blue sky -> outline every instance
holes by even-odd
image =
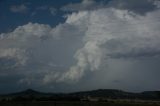
[[[66,5],[72,3],[78,3],[82,1],[80,0],[42,0],[21,0],[1,0],[0,3],[0,14],[1,12],[0,19],[0,32],[5,32],[13,30],[16,26],[23,25],[29,22],[45,24],[50,24],[48,25],[54,26],[61,22],[64,22],[65,18],[62,16],[70,11],[62,11],[61,8]],[[144,3],[142,6],[146,6],[142,9],[143,12],[143,9],[149,10],[153,8],[153,6],[151,5],[145,5],[144,1],[146,0],[141,0],[143,1],[139,1],[139,5],[137,2],[137,6],[140,6]],[[23,5],[26,9],[23,10],[18,12],[13,12],[11,8],[15,6],[15,7],[19,7]],[[106,4],[107,3],[111,1],[112,0],[95,0],[98,2],[102,2]],[[55,12],[57,12],[53,15],[50,8],[54,8],[56,9]],[[134,9],[136,10],[135,4],[128,7],[132,9]],[[129,4],[134,4],[134,1],[128,1],[132,3]],[[119,3],[122,0],[118,0]]]
[[[42,91],[51,92],[69,92],[85,90],[102,89],[119,89],[136,92],[148,90],[160,90],[159,80],[160,60],[160,51],[159,47],[160,43],[160,19],[159,21],[160,13],[160,0],[58,0],[1,0],[0,3],[0,93],[6,93],[18,91],[30,88]]]
[[[65,19],[63,18],[64,12],[60,10],[60,8],[67,4],[73,2],[71,3],[80,2],[80,0],[57,0],[59,1],[55,0],[35,0],[1,0],[0,3],[0,14],[1,12],[0,21],[0,32],[6,32],[12,30],[17,26],[26,24],[29,22],[45,24],[50,24],[48,25],[54,26],[61,22],[64,22]],[[14,12],[10,9],[14,6],[20,6],[23,5],[27,8],[19,12]],[[50,8],[54,8],[56,9],[56,13],[54,15],[52,14]],[[41,8],[42,9],[37,9],[37,8]]]

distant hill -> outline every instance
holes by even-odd
[[[114,98],[128,98],[128,97],[132,98],[136,96],[137,95],[139,95],[135,93],[125,92],[121,90],[107,89],[98,89],[100,90],[96,90],[81,92],[71,93],[70,95],[78,96],[83,97],[84,96],[99,97]]]
[[[147,91],[138,93],[126,92],[121,90],[111,89],[98,89],[100,90],[96,90],[81,92],[71,93],[70,95],[81,97],[87,96],[94,97],[108,98],[117,99],[140,99],[155,100],[160,100],[160,91]]]
[[[101,89],[89,91],[78,92],[70,93],[47,93],[36,91],[31,89],[27,89],[27,90],[15,93],[14,93],[3,95],[0,96],[0,100],[4,99],[15,100],[80,100],[80,99],[89,97],[96,98],[102,98],[119,99],[135,99],[152,100],[160,100],[160,91],[147,91],[139,93],[126,92],[121,90],[109,89]]]
[[[23,96],[21,97],[26,96],[44,96],[53,95],[53,93],[45,93],[37,91],[31,89],[27,89],[27,90],[19,92],[9,94],[5,95],[2,96],[13,96],[11,97],[16,96],[14,97],[19,96]]]

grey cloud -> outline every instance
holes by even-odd
[[[1,73],[3,72],[1,71],[11,70],[16,67],[16,63],[15,65],[16,61],[17,60],[9,58],[1,57],[0,60],[0,64],[1,62],[0,67]],[[4,72],[3,76],[5,74]]]
[[[160,8],[160,1],[159,0],[155,0],[153,1],[152,1],[154,5],[158,8]]]
[[[104,0],[100,1],[92,0],[82,0],[82,2],[78,3],[72,3],[65,6],[61,8],[61,10],[66,11],[82,11],[95,10],[105,8],[112,8],[110,7],[120,9],[127,10],[143,15],[148,12],[156,10],[158,6],[158,1],[154,0],[139,0],[141,1],[135,0]]]
[[[35,85],[39,86],[39,85],[52,82],[56,82],[57,81],[53,80],[56,73],[61,75],[59,77],[61,76],[74,61],[72,58],[77,48],[81,46],[81,41],[83,32],[84,29],[79,30],[77,27],[71,24],[65,23],[66,24],[61,24],[53,28],[48,25],[28,23],[28,24],[21,26],[17,27],[13,32],[6,33],[2,33],[0,41],[1,45],[0,50],[0,56],[2,65],[1,69],[5,69],[4,70],[0,75],[15,76],[17,76],[16,72],[17,73],[22,75],[21,79],[17,80],[16,83],[20,83],[22,85],[26,83],[30,86]],[[14,71],[11,75],[10,70]],[[16,67],[10,68],[11,67],[15,65],[16,65]],[[7,67],[9,68],[11,69],[6,69]]]
[[[130,66],[127,62],[131,63],[131,67],[132,66],[132,62],[137,61],[141,61],[141,57],[145,58],[154,57],[152,58],[159,56],[159,30],[155,27],[159,26],[158,20],[157,16],[159,12],[159,10],[152,13],[149,13],[144,16],[139,15],[126,10],[120,10],[111,8],[109,9],[105,8],[107,9],[102,9],[91,12],[85,14],[85,12],[80,12],[76,14],[72,14],[67,21],[71,23],[75,23],[79,20],[81,23],[83,17],[89,17],[87,22],[85,24],[88,28],[86,32],[85,31],[84,42],[84,46],[77,51],[75,55],[75,59],[77,60],[77,64],[73,65],[68,72],[63,75],[62,79],[66,81],[67,80],[78,80],[84,76],[87,73],[91,71],[95,71],[106,70],[106,74],[104,76],[108,77],[103,81],[111,81],[110,84],[114,78],[118,77],[114,74],[120,75],[122,77],[123,77],[127,76],[129,72],[130,68]],[[109,64],[110,63],[110,58],[112,59],[116,58],[116,60],[121,62],[123,63],[119,66],[122,67],[128,67],[128,69],[123,69],[121,70],[125,70],[122,74],[120,70],[120,72],[117,72],[121,68],[115,68],[116,72],[116,73],[112,72],[113,65]],[[110,70],[112,75],[109,78],[107,74]],[[116,67],[119,67],[117,65],[116,63]],[[111,69],[107,68],[111,67]],[[135,70],[139,70],[138,68]],[[107,64],[111,65],[109,66]],[[96,83],[95,86],[97,86]],[[80,17],[82,18],[77,18]]]
[[[28,7],[26,5],[22,4],[20,5],[12,5],[10,8],[11,12],[18,13],[24,13],[28,11]]]
[[[64,89],[65,90],[74,89],[75,85],[77,89],[116,88],[132,90],[137,90],[134,86],[140,89],[151,89],[150,85],[156,87],[159,78],[157,75],[159,68],[159,48],[160,42],[159,29],[160,25],[159,20],[160,9],[148,12],[144,15],[137,14],[137,13],[126,9],[110,8],[95,9],[88,11],[82,11],[74,12],[66,16],[66,21],[54,27],[47,25],[35,23],[29,23],[25,25],[17,27],[14,31],[0,34],[0,57],[3,69],[7,71],[0,72],[0,75],[7,75],[7,77],[12,76],[16,77],[14,81],[19,84],[34,87],[41,87],[47,90],[44,86],[51,86],[48,89],[53,89],[57,90],[65,88],[66,84],[68,88]],[[11,67],[14,66],[14,62],[20,63],[24,60],[23,64],[18,64],[14,67],[12,73],[7,69],[4,63],[8,63]],[[86,2],[90,2],[91,5],[93,1],[84,1]],[[134,80],[137,75],[138,77],[134,82]],[[116,85],[114,81],[118,81]],[[151,83],[144,83],[145,81]]]
[[[56,16],[57,10],[57,9],[53,7],[49,7],[51,8],[49,9],[51,14],[54,16],[55,14]]]
[[[31,16],[33,16],[40,12],[50,12],[51,15],[55,16],[57,13],[58,9],[54,7],[46,5],[42,5],[44,6],[35,7],[37,8],[32,12]]]
[[[100,8],[104,8],[105,6],[103,3],[105,2],[97,2],[93,0],[82,0],[82,2],[78,3],[74,3],[68,4],[62,7],[61,10],[66,11],[80,11],[91,10],[95,10]]]
[[[37,10],[47,10],[48,8],[48,6],[46,5],[42,6],[40,6],[35,9]]]
[[[141,14],[146,14],[144,13],[148,12],[152,11],[156,9],[156,7],[152,1],[150,0],[139,0],[141,1],[135,0],[114,0],[110,2],[109,5],[110,6],[120,9],[125,9]]]

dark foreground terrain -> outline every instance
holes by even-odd
[[[70,102],[72,101],[68,102],[62,102],[46,101],[40,101],[24,102],[20,101],[22,102],[17,102],[13,101],[15,102],[0,102],[0,106],[160,106],[160,103],[156,103],[150,102],[146,103],[142,103],[126,102],[82,102],[78,101],[74,102],[76,101]]]
[[[37,91],[30,89],[27,90],[15,93],[0,95],[0,106],[160,106],[160,91],[148,91],[137,93],[125,92],[125,91],[109,89],[101,89],[97,90],[80,92],[70,93],[45,93]]]

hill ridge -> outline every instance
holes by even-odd
[[[87,91],[83,91],[68,93],[46,93],[31,89],[26,89],[26,90],[18,92],[12,93],[6,95],[0,96],[6,98],[10,97],[14,98],[21,97],[27,98],[32,97],[38,98],[43,97],[49,97],[47,98],[51,97],[55,99],[60,99],[64,98],[62,99],[73,98],[71,99],[76,98],[93,97],[96,98],[106,98],[123,99],[145,99],[156,100],[160,100],[160,91],[146,91],[138,93],[128,92],[122,90],[116,89],[100,89]]]

